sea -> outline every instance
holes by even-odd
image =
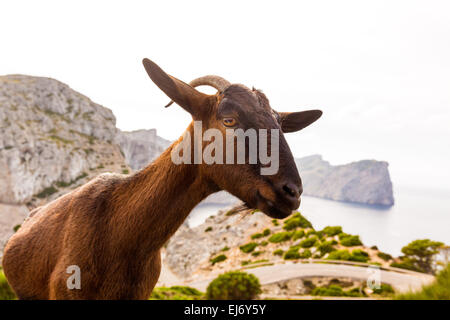
[[[351,203],[330,200],[308,196],[302,196],[301,204],[299,210],[313,225],[315,229],[319,230],[326,226],[342,226],[344,232],[359,235],[363,243],[367,246],[377,246],[379,250],[395,256],[401,255],[401,248],[416,239],[429,239],[443,242],[450,246],[450,193],[437,190],[422,190],[405,187],[399,187],[394,192],[395,204],[391,207],[376,206]],[[192,211],[187,220],[190,227],[194,227],[203,223],[208,216],[215,215],[220,210],[225,210],[229,205],[222,204],[199,205]]]

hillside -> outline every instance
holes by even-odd
[[[0,248],[2,248],[7,238],[12,234],[14,226],[20,223],[27,214],[28,210],[64,194],[103,172],[129,173],[130,169],[126,163],[116,139],[118,132],[112,111],[93,102],[85,96],[73,90],[68,86],[54,79],[19,75],[0,76],[0,173]]]

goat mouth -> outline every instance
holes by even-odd
[[[259,191],[257,191],[257,203],[256,207],[270,217],[277,219],[283,219],[287,217],[291,214],[293,210],[297,209],[300,203],[300,198],[297,205],[292,205],[292,203],[278,202],[276,203],[270,200],[265,198],[261,195]]]

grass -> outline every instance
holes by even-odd
[[[59,190],[54,187],[55,186],[51,186],[46,188],[45,189],[36,195],[36,197],[41,198],[45,198],[57,192]]]
[[[16,299],[16,297],[13,291],[10,287],[2,270],[0,268],[0,300],[12,300]]]
[[[413,292],[402,294],[395,296],[395,299],[402,300],[450,300],[450,263],[445,268],[437,274],[436,279],[431,285],[423,286],[421,290],[417,292]]]
[[[199,300],[204,299],[204,295],[205,294],[194,288],[182,286],[173,286],[171,287],[158,287],[154,289],[149,299],[150,300]]]

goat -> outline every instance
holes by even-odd
[[[273,111],[265,95],[260,91],[237,84],[231,84],[219,76],[207,76],[196,79],[189,85],[167,74],[150,60],[144,59],[143,64],[152,81],[173,101],[190,113],[194,121],[202,121],[204,130],[214,128],[225,133],[226,129],[280,129],[279,141],[280,155],[278,174],[263,177],[258,170],[263,164],[218,164],[174,164],[171,160],[171,153],[183,140],[183,136],[175,142],[152,163],[140,171],[128,176],[117,174],[103,174],[65,195],[41,207],[34,209],[17,233],[12,236],[4,249],[3,266],[6,277],[19,299],[148,299],[159,277],[161,266],[160,249],[179,227],[194,207],[203,199],[214,192],[225,190],[244,201],[248,207],[257,208],[273,218],[285,218],[299,206],[302,184],[293,157],[282,132],[291,132],[300,130],[317,120],[323,114],[320,110],[286,113]],[[79,266],[82,287],[72,288],[68,287],[69,266]],[[207,95],[194,88],[200,85],[208,85],[217,89],[217,94]],[[193,121],[186,130],[194,140]]]

